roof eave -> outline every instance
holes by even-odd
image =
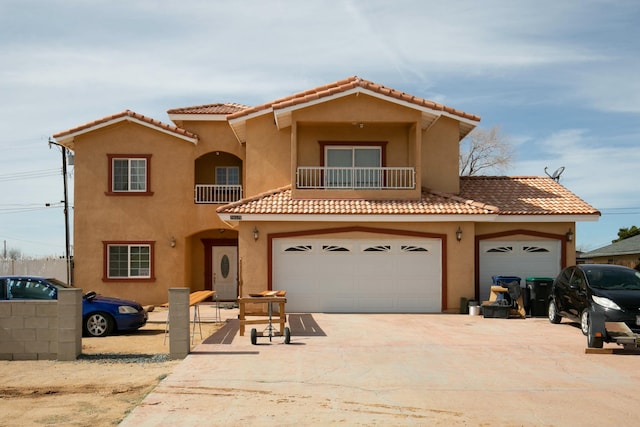
[[[122,115],[122,116],[80,129],[76,131],[54,137],[58,143],[68,148],[73,150],[75,137],[83,135],[112,125],[123,121],[127,121],[141,125],[169,135],[192,143],[195,145],[198,141],[198,137],[192,137],[175,132],[137,118],[129,115]]]
[[[218,216],[224,221],[248,221],[269,222],[273,221],[284,222],[391,222],[450,222],[454,221],[463,222],[490,222],[495,221],[498,215],[490,214],[390,214],[281,214],[255,214],[227,213],[218,213]]]

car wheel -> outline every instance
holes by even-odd
[[[548,319],[551,323],[556,324],[560,323],[563,317],[559,315],[557,309],[554,298],[549,301],[548,310]]]
[[[114,323],[110,316],[104,313],[97,312],[91,314],[85,319],[84,326],[85,331],[87,335],[94,337],[103,337],[109,334],[113,329]]]
[[[285,327],[284,330],[284,343],[286,344],[290,344],[291,335],[290,333],[290,329],[287,327]]]
[[[584,336],[588,335],[589,329],[589,314],[588,309],[586,309],[582,312],[581,317],[581,329]]]
[[[592,322],[590,317],[588,317],[588,323],[587,344],[589,348],[603,348],[603,337],[601,336],[595,336],[595,332],[593,328]]]
[[[251,331],[250,340],[251,338],[251,343],[252,345],[256,345],[257,343],[257,331],[254,327]]]

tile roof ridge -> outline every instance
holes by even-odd
[[[461,203],[490,211],[495,213],[499,213],[500,209],[496,206],[481,202],[469,199],[467,199],[451,193],[447,193],[434,190],[423,187],[422,190],[422,194],[427,193],[447,199],[449,199]]]
[[[197,135],[189,131],[173,125],[167,124],[155,119],[146,116],[128,109],[123,110],[123,111],[98,119],[86,123],[64,131],[59,132],[53,135],[53,138],[59,138],[85,130],[118,119],[125,117],[130,117],[153,125],[180,135],[186,136],[191,138],[198,139]]]
[[[233,202],[217,208],[215,212],[221,212],[227,209],[233,208],[238,206],[265,198],[277,194],[286,192],[292,188],[291,184],[285,186],[269,190],[266,191],[247,198],[241,199],[235,202]]]
[[[466,119],[474,121],[480,121],[480,117],[476,115],[459,110],[428,100],[388,87],[373,82],[355,75],[337,81],[305,90],[230,114],[226,117],[229,121],[238,118],[254,113],[267,110],[285,108],[350,90],[358,87],[416,105],[435,110],[443,111],[457,116]]]
[[[243,104],[231,102],[215,102],[211,103],[182,107],[174,108],[167,110],[167,114],[171,114],[184,113],[185,111],[202,109],[206,108],[215,107],[227,107],[238,108],[242,110],[252,107]],[[191,111],[190,114],[203,114],[197,112]]]

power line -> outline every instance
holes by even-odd
[[[39,178],[61,175],[61,168],[56,169],[46,169],[33,171],[21,172],[10,174],[0,175],[0,181],[6,181],[19,180]]]

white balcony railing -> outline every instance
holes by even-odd
[[[224,204],[234,202],[240,200],[242,197],[242,185],[202,185],[198,184],[195,188],[195,203],[200,204]]]
[[[415,169],[410,167],[354,167],[350,168],[330,167],[298,167],[296,177],[296,184],[298,189],[415,189]]]

